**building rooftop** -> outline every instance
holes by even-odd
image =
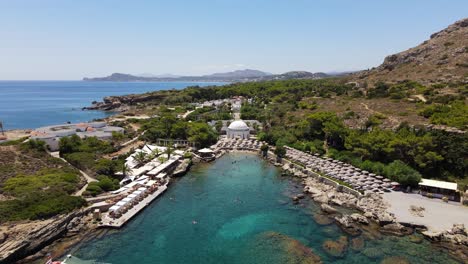
[[[418,184],[421,186],[433,187],[438,188],[452,190],[457,190],[457,183],[441,181],[428,179],[422,179],[420,183]]]
[[[248,130],[249,128],[245,122],[241,120],[237,120],[233,122],[229,125],[228,129],[235,130]]]

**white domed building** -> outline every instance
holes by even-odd
[[[250,135],[250,129],[249,127],[244,121],[240,120],[236,120],[229,125],[226,131],[227,137],[228,138],[233,138],[248,139]]]

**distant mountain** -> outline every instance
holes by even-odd
[[[142,73],[142,74],[135,75],[139,77],[152,78],[177,78],[181,77],[181,75],[167,74],[159,74],[159,75],[148,73]]]
[[[230,72],[222,73],[216,73],[209,75],[205,75],[201,77],[210,78],[237,78],[241,79],[250,78],[256,78],[273,75],[271,73],[261,72],[263,71],[248,69],[244,69],[246,70],[238,70]]]
[[[467,80],[468,72],[468,18],[465,18],[430,36],[430,39],[415,47],[399,53],[392,55],[386,57],[381,65],[375,68],[368,70],[359,72],[352,75],[353,79],[359,83],[365,83],[372,84],[378,81],[395,82],[406,80],[414,80],[426,84],[446,82],[462,82]]]
[[[142,81],[145,79],[150,79],[152,78],[145,77],[141,77],[133,75],[121,73],[114,73],[109,76],[105,77],[87,78],[83,78],[84,81],[113,81],[117,82],[130,81]]]
[[[138,76],[120,73],[114,73],[107,77],[87,78],[82,79],[85,81],[113,81],[117,82],[124,81],[213,81],[236,82],[255,81],[276,80],[299,79],[317,79],[327,77],[329,76],[324,73],[313,73],[302,71],[295,71],[282,74],[273,74],[256,70],[246,69],[244,70],[238,70],[230,72],[220,73],[216,73],[208,75],[198,76],[156,76]]]
[[[330,76],[326,74],[321,72],[315,73],[313,73],[305,71],[293,71],[285,73],[274,75],[265,76],[258,79],[259,81],[270,80],[279,80],[298,79],[319,79],[328,77]]]

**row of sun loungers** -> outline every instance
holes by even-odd
[[[212,148],[216,149],[226,149],[253,150],[258,151],[263,144],[262,142],[255,139],[222,139]]]
[[[349,164],[330,158],[321,158],[318,154],[312,155],[286,146],[286,156],[287,158],[303,165],[308,169],[321,173],[327,176],[347,183],[355,189],[359,191],[369,191],[377,193],[390,192],[393,188],[399,184],[381,176],[355,167]]]

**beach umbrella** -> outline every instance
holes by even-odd
[[[383,179],[385,177],[378,175],[380,176],[375,176],[375,178],[379,179]]]

